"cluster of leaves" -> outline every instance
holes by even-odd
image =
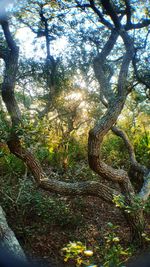
[[[88,250],[87,248],[82,242],[78,241],[76,242],[70,242],[65,246],[67,247],[62,248],[61,252],[63,257],[64,257],[64,262],[69,262],[67,261],[72,260],[75,264],[78,267],[82,265],[83,266],[95,266],[97,265],[92,265],[92,260],[93,252],[92,250]]]
[[[138,211],[139,210],[143,210],[147,212],[149,212],[150,208],[150,206],[149,208],[150,204],[148,200],[146,203],[143,203],[139,197],[137,196],[134,197],[132,205],[128,205],[125,203],[125,199],[124,196],[120,195],[114,195],[113,202],[115,203],[116,207],[123,209],[124,209],[125,212],[129,213],[133,213]]]
[[[137,134],[134,139],[134,144],[137,160],[142,163],[148,166],[149,166],[150,162],[149,163],[150,153],[150,133],[145,131],[141,136],[141,134]]]
[[[116,232],[118,228],[118,226],[113,225],[110,221],[108,224],[108,229],[105,233],[103,239],[103,244],[93,249],[96,251],[95,256],[94,258],[93,256],[93,250],[88,250],[86,246],[81,242],[69,242],[61,251],[61,253],[64,259],[64,262],[69,262],[73,261],[77,267],[80,266],[97,266],[99,265],[93,263],[97,261],[95,258],[96,258],[96,254],[99,254],[100,259],[101,257],[102,265],[100,266],[107,267],[125,267],[125,263],[133,253],[133,248],[129,247],[125,248],[121,245],[121,241],[118,236]]]
[[[123,141],[116,136],[110,133],[105,139],[103,144],[102,151],[102,156],[104,160],[106,160],[107,163],[111,165],[115,168],[121,167],[122,168],[128,169],[129,165],[129,159],[128,154],[125,148]],[[123,153],[120,152],[123,151]]]
[[[28,180],[28,174],[26,169],[25,173],[22,168],[21,162],[17,162],[13,159],[16,165],[12,165],[10,171],[11,175],[7,172],[3,174],[3,177],[1,177],[1,196],[0,198],[1,204],[6,212],[6,214],[9,214],[8,218],[17,236],[26,240],[31,236],[38,235],[46,233],[50,227],[57,226],[61,227],[63,229],[69,229],[68,226],[72,229],[75,229],[81,225],[82,225],[84,220],[81,211],[74,213],[70,202],[69,202],[64,198],[59,198],[54,195],[49,196],[35,188],[34,183],[30,180]],[[17,219],[17,223],[13,224],[15,216]],[[9,164],[7,165],[8,169]]]
[[[8,176],[10,178],[14,176],[19,177],[23,175],[25,171],[25,166],[22,161],[12,154],[9,153],[8,148],[6,145],[2,145],[4,146],[0,147],[0,156],[1,154],[0,163],[1,175]]]
[[[8,122],[6,120],[5,113],[2,111],[0,111],[0,138],[1,142],[6,142],[6,141],[8,138],[8,136],[10,132],[10,128]]]
[[[119,195],[114,195],[113,201],[118,208],[122,209],[127,213],[131,213],[133,214],[138,212],[136,211],[144,211],[145,213],[149,213],[150,211],[150,197],[146,203],[143,203],[138,196],[134,197],[132,205],[127,205],[125,202],[125,200],[123,196]],[[148,233],[145,231],[142,233],[143,241],[150,242],[150,240],[149,233]]]
[[[103,246],[100,247],[100,254],[102,255],[103,261],[103,266],[106,267],[111,267],[109,266],[116,267],[125,267],[125,263],[129,258],[132,254],[132,250],[129,246],[129,248],[125,248],[121,245],[119,237],[117,236],[116,229],[119,227],[114,225],[110,222],[108,224],[108,231],[105,233],[104,238],[104,242]]]

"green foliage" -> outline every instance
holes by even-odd
[[[127,153],[126,149],[122,140],[116,136],[112,135],[113,134],[108,134],[105,139],[103,144],[102,151],[102,156],[106,162],[116,168],[121,167],[121,168],[125,168],[127,169],[129,165],[128,153]]]
[[[75,214],[71,206],[65,199],[54,196],[49,196],[42,192],[38,190],[33,185],[31,181],[27,180],[27,177],[21,179],[14,174],[15,178],[9,179],[5,182],[5,175],[2,181],[1,192],[1,196],[0,200],[7,214],[8,211],[10,218],[16,216],[17,220],[16,233],[18,230],[21,235],[21,227],[24,227],[24,223],[28,227],[28,222],[29,218],[32,218],[32,225],[34,225],[35,229],[41,224],[43,224],[46,226],[40,230],[45,231],[51,225],[58,225],[64,228],[69,226],[72,230],[73,229],[80,226],[83,222],[83,218],[81,213],[79,212]]]
[[[41,146],[39,146],[35,154],[40,161],[41,162],[46,162],[44,161],[49,162],[49,161],[52,162],[53,156],[53,152],[48,150],[48,148]]]
[[[124,248],[121,243],[121,241],[117,234],[118,226],[113,225],[110,221],[108,224],[108,229],[105,233],[103,237],[103,244],[95,248],[92,250],[88,250],[86,245],[85,244],[84,246],[82,242],[69,242],[62,250],[62,255],[64,259],[64,262],[72,262],[77,266],[99,266],[99,265],[92,263],[97,262],[96,258],[101,259],[102,264],[101,266],[108,267],[125,267],[125,263],[133,253],[133,248],[129,247],[128,248]],[[93,251],[94,249],[95,253],[94,258],[93,255]]]
[[[60,141],[60,144],[54,150],[52,147],[48,150],[51,152],[51,156],[52,162],[54,165],[61,166],[63,167],[63,162],[64,164],[66,160],[67,162],[67,168],[71,168],[75,166],[76,164],[76,163],[85,158],[84,148],[84,144],[77,142],[75,138],[69,138],[71,139],[65,142],[65,139],[64,141]]]
[[[55,197],[47,197],[37,192],[36,191],[31,202],[34,201],[34,211],[36,215],[38,215],[45,224],[54,224],[59,225],[63,227],[65,227],[69,225],[73,228],[81,224],[82,218],[80,215],[77,215],[73,214],[71,209],[69,205],[62,199],[58,199]]]
[[[135,149],[136,157],[138,161],[139,162],[148,166],[150,165],[150,159],[149,161],[150,157],[150,133],[145,131],[141,135],[140,131],[139,133],[135,135],[134,140],[133,139]]]
[[[105,137],[102,149],[102,156],[105,161],[110,165],[111,165],[116,168],[124,168],[128,170],[130,164],[129,157],[128,153],[124,144],[124,141],[110,133]],[[130,129],[127,130],[125,129],[128,134],[131,141],[134,147],[136,157],[137,161],[148,166],[150,165],[150,160],[149,162],[150,154],[150,136],[149,131],[144,131],[143,128],[138,127],[138,128],[130,130]],[[126,127],[126,125],[123,126]]]
[[[145,211],[146,213],[150,213],[150,196],[145,204]]]
[[[7,147],[3,147],[5,148],[0,149],[0,168],[2,171],[2,173],[6,174],[10,177],[15,176],[15,175],[19,177],[21,174],[22,176],[25,170],[25,166],[23,162],[15,156],[14,155],[9,153]]]
[[[64,258],[64,262],[73,261],[74,265],[78,267],[82,265],[83,266],[88,266],[93,264],[91,264],[92,260],[91,257],[93,256],[93,252],[92,250],[88,250],[87,248],[82,242],[78,241],[76,242],[70,242],[61,250],[63,258]],[[97,265],[92,265],[95,266]]]
[[[6,142],[7,139],[10,132],[10,127],[6,119],[5,113],[2,111],[0,111],[0,138],[1,142]]]
[[[116,232],[116,229],[119,227],[114,225],[110,222],[108,224],[108,230],[104,235],[104,243],[100,248],[100,253],[102,257],[103,261],[103,266],[106,267],[121,267],[125,266],[125,260],[126,262],[131,255],[132,255],[132,251],[130,247],[128,248],[127,249],[122,246],[120,242],[120,238],[118,236]]]
[[[146,212],[150,212],[150,199],[145,203],[143,203],[141,199],[137,196],[134,197],[132,201],[132,205],[128,205],[125,203],[125,199],[124,196],[120,195],[114,195],[113,201],[115,204],[115,206],[121,209],[124,209],[125,212],[130,213],[136,213],[139,209],[139,211],[142,210]]]

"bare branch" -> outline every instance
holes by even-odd
[[[116,59],[109,59],[109,62],[113,62],[114,63],[119,61],[123,59],[123,56],[120,57]]]
[[[121,26],[119,18],[116,12],[115,11],[115,10],[111,2],[109,1],[111,0],[101,0],[101,2],[108,15],[110,16],[116,28],[117,29],[121,29]]]
[[[144,27],[146,27],[150,25],[150,19],[143,19],[143,21],[135,24],[131,23],[131,9],[129,0],[125,0],[126,8],[127,20],[127,24],[122,26],[126,29],[124,30],[140,29]],[[122,28],[119,18],[110,0],[101,0],[102,4],[108,14],[111,18],[117,30],[121,30]]]
[[[46,115],[51,111],[53,106],[52,105],[51,100],[50,102],[50,97],[49,100],[46,104],[45,108],[41,111],[38,110],[38,118],[41,119],[45,117],[45,115]]]
[[[124,54],[122,63],[119,74],[118,81],[118,95],[120,96],[127,95],[129,92],[127,88],[127,79],[128,71],[130,63],[132,60],[134,56],[135,50],[133,44],[133,42],[128,34],[124,30],[122,33],[121,31],[121,36],[124,42],[124,44],[126,48],[126,53]]]
[[[105,19],[103,15],[100,11],[95,5],[95,4],[94,0],[89,0],[91,9],[97,14],[100,20],[100,22],[108,28],[112,30],[113,28],[112,24],[108,21]]]
[[[131,23],[130,25],[126,25],[125,28],[126,30],[139,29],[146,27],[150,25],[150,19],[144,19],[143,21],[135,24]]]
[[[51,59],[50,50],[50,40],[49,36],[48,23],[48,19],[46,19],[46,17],[44,15],[43,9],[41,5],[41,9],[39,13],[41,21],[44,25],[44,30],[46,42],[47,55],[47,59]]]
[[[82,121],[77,125],[77,126],[73,128],[73,132],[75,130],[78,130],[82,125],[86,123],[89,123],[93,120],[89,119],[86,119],[88,120]]]
[[[18,47],[17,47],[15,42],[10,32],[8,23],[6,14],[0,19],[0,23],[2,27],[6,40],[6,41],[8,45],[8,46],[11,50],[18,51]]]
[[[29,28],[33,33],[37,35],[38,31],[33,28],[30,24],[21,18],[19,18],[19,21]]]
[[[61,193],[63,195],[77,196],[76,195],[96,196],[110,203],[111,201],[111,204],[114,197],[114,195],[120,195],[120,192],[105,185],[99,182],[93,181],[80,182],[68,183],[60,181],[56,180],[58,181],[47,179],[43,180],[42,179],[39,185],[42,188],[51,192]]]
[[[108,40],[104,46],[101,52],[101,53],[98,54],[94,60],[94,69],[95,75],[100,85],[100,89],[101,95],[104,95],[108,100],[112,101],[113,96],[113,92],[112,92],[108,77],[107,78],[106,71],[106,66],[105,68],[106,60],[107,56],[109,55],[115,44],[118,37],[118,33],[114,30],[113,30],[110,35],[109,39]]]
[[[107,27],[107,28],[112,30],[113,29],[113,25],[108,21],[105,19],[103,15],[100,11],[96,6],[94,0],[89,0],[90,4],[79,4],[81,3],[77,0],[74,1],[77,3],[77,6],[75,7],[79,7],[83,10],[85,10],[85,8],[91,8],[94,12],[94,13],[98,15],[99,19],[100,22]]]
[[[130,26],[131,24],[131,14],[132,16],[131,11],[130,0],[123,0],[125,1],[126,9],[127,23],[128,24],[125,24]]]
[[[112,126],[111,130],[118,136],[122,138],[124,142],[129,153],[131,162],[135,162],[136,160],[135,156],[134,149],[128,138],[128,137],[124,131],[115,126]]]

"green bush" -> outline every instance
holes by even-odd
[[[132,250],[133,250],[131,247],[125,248],[121,245],[120,239],[117,234],[116,229],[117,231],[118,226],[113,225],[110,221],[108,224],[108,229],[106,233],[104,235],[104,241],[102,246],[100,246],[99,252],[100,252],[103,262],[103,266],[106,267],[125,267],[125,263],[129,258],[132,254]]]
[[[75,228],[82,224],[83,222],[82,214],[79,211],[76,215],[71,207],[65,199],[54,196],[50,196],[45,193],[34,187],[31,181],[27,179],[23,180],[16,177],[15,184],[13,179],[8,180],[8,182],[5,182],[5,176],[1,188],[2,193],[0,199],[1,203],[5,210],[9,215],[10,219],[16,217],[17,219],[17,224],[20,230],[21,228],[21,224],[24,228],[24,225],[29,225],[32,221],[32,227],[36,226],[36,225],[41,223],[45,225],[45,230],[52,225],[57,225],[68,229],[68,224],[70,227],[70,229]]]
[[[0,168],[2,171],[4,173],[8,175],[13,176],[17,175],[18,176],[22,175],[25,171],[25,166],[23,162],[14,155],[9,153],[6,153],[1,150],[0,151],[1,155],[0,160]]]
[[[101,266],[106,267],[125,267],[125,263],[133,253],[133,248],[129,247],[128,248],[124,248],[121,244],[120,238],[118,236],[117,232],[118,226],[113,225],[110,221],[108,224],[108,230],[104,233],[103,240],[103,244],[99,245],[99,246],[94,248],[91,250],[87,249],[87,246],[83,244],[84,243],[78,241],[76,242],[69,242],[62,250],[62,255],[64,259],[64,262],[69,262],[73,261],[76,267],[81,266],[89,266],[97,267],[101,265],[99,261],[103,262]],[[95,262],[99,262],[96,265]]]
[[[116,136],[115,136],[110,133],[104,140],[101,153],[103,158],[108,164],[113,166],[113,167],[117,168],[121,167],[122,168],[128,168],[129,164],[128,154],[125,146],[122,140]]]
[[[145,132],[145,133],[140,134],[140,133],[135,136],[134,139],[134,145],[135,149],[136,157],[139,163],[140,162],[141,164],[145,164],[146,166],[150,166],[150,134],[149,134]]]

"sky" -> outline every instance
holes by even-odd
[[[45,46],[45,39],[44,37],[40,38],[36,38],[36,36],[30,29],[26,27],[21,27],[23,28],[18,29],[16,34],[16,38],[19,40],[20,44],[20,53],[27,58],[31,58],[31,57],[38,60],[40,59],[44,59],[46,55]],[[65,50],[65,49],[67,45],[67,41],[65,37],[62,37],[53,42],[53,44],[51,48],[53,55],[57,55],[56,56],[61,53],[61,51]],[[44,43],[44,48],[45,49],[41,48],[43,45]],[[34,43],[35,40],[35,45]]]
[[[6,9],[7,9],[11,8],[13,4],[15,1],[16,0],[0,0],[0,17],[3,16],[5,8]]]

